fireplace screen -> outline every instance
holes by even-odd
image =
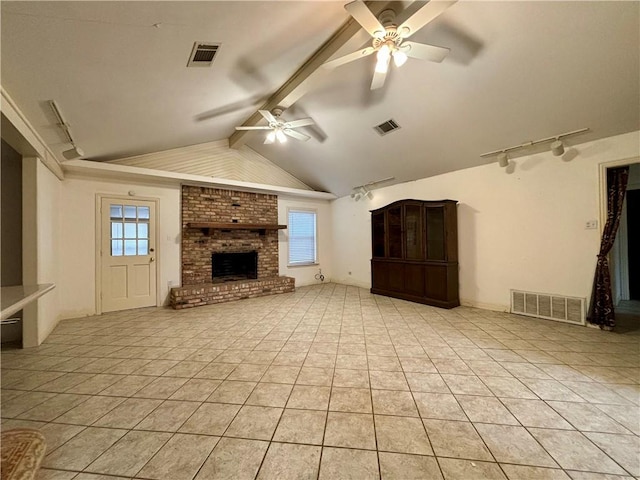
[[[212,282],[223,282],[250,279],[257,279],[258,254],[255,250],[251,252],[231,253],[212,253]]]

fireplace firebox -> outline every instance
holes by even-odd
[[[251,279],[257,279],[258,265],[258,255],[256,251],[249,252],[229,253],[212,253],[212,282],[216,283],[233,281]]]

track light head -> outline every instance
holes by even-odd
[[[84,156],[84,152],[83,150],[79,148],[74,146],[74,147],[68,150],[63,151],[62,154],[67,160],[72,160],[76,158]]]
[[[559,156],[563,155],[564,151],[565,151],[563,142],[559,139],[556,139],[550,146],[551,151],[554,156]]]
[[[505,152],[500,152],[497,157],[499,166],[503,168],[506,168],[509,164],[509,157],[507,153]]]

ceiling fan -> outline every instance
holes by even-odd
[[[362,0],[356,0],[344,6],[347,11],[373,38],[371,46],[325,63],[323,67],[332,69],[342,65],[377,52],[377,61],[371,86],[371,90],[378,89],[384,85],[390,62],[392,57],[397,68],[402,66],[409,57],[437,62],[442,62],[451,49],[409,41],[405,40],[436,18],[458,0],[447,1],[431,0],[400,25],[396,25],[396,13],[392,10],[383,10],[377,19]]]
[[[307,135],[299,132],[293,129],[305,126],[313,125],[314,121],[310,118],[306,118],[290,121],[286,121],[281,118],[283,110],[279,108],[274,108],[273,113],[266,110],[257,110],[267,121],[269,125],[255,126],[237,126],[235,130],[270,130],[263,144],[272,144],[277,140],[281,143],[286,142],[288,136],[301,141],[307,141],[310,137]]]

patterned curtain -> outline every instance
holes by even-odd
[[[601,329],[612,330],[615,325],[615,318],[609,266],[607,255],[613,246],[619,225],[629,174],[629,166],[607,170],[608,199],[607,204],[607,218],[602,237],[600,250],[598,254],[593,291],[588,319],[592,323],[599,325]]]

